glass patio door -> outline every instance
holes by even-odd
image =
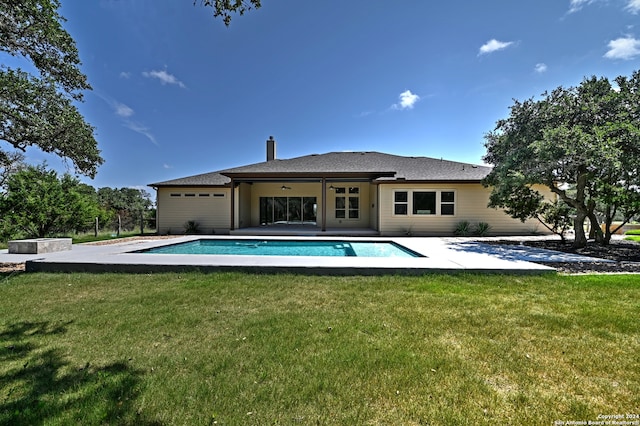
[[[260,222],[262,225],[281,224],[315,224],[317,215],[317,204],[316,197],[260,197]]]

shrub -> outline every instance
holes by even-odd
[[[471,235],[472,231],[471,223],[465,220],[464,220],[457,223],[455,228],[454,233],[457,236],[467,236]]]
[[[198,234],[199,232],[199,225],[196,221],[190,220],[184,224],[185,232],[185,234]]]
[[[485,222],[479,222],[475,227],[475,235],[480,236],[487,236],[491,228],[491,225]]]
[[[640,229],[636,229],[632,230],[629,230],[625,232],[625,235],[640,235]]]

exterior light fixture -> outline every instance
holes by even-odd
[[[283,185],[282,184],[281,190],[289,190],[292,188],[284,185]]]

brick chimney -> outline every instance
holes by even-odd
[[[276,142],[273,137],[274,136],[270,136],[268,140],[266,142],[266,159],[267,161],[271,161],[276,159]]]

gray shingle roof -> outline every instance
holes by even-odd
[[[172,180],[149,184],[149,186],[155,187],[170,186],[223,186],[230,183],[231,179],[216,172],[211,172]]]
[[[328,178],[333,174],[344,176],[349,174],[360,175],[367,175],[380,182],[387,182],[402,179],[409,181],[478,181],[485,177],[490,171],[490,167],[476,165],[426,157],[407,157],[375,152],[330,152],[332,153],[310,155],[288,159],[279,159],[223,170],[217,172],[199,175],[153,184],[153,186],[202,185],[221,185],[230,181],[226,176],[237,177],[244,177],[253,176],[257,178],[261,177],[302,177],[306,175],[324,176]]]

